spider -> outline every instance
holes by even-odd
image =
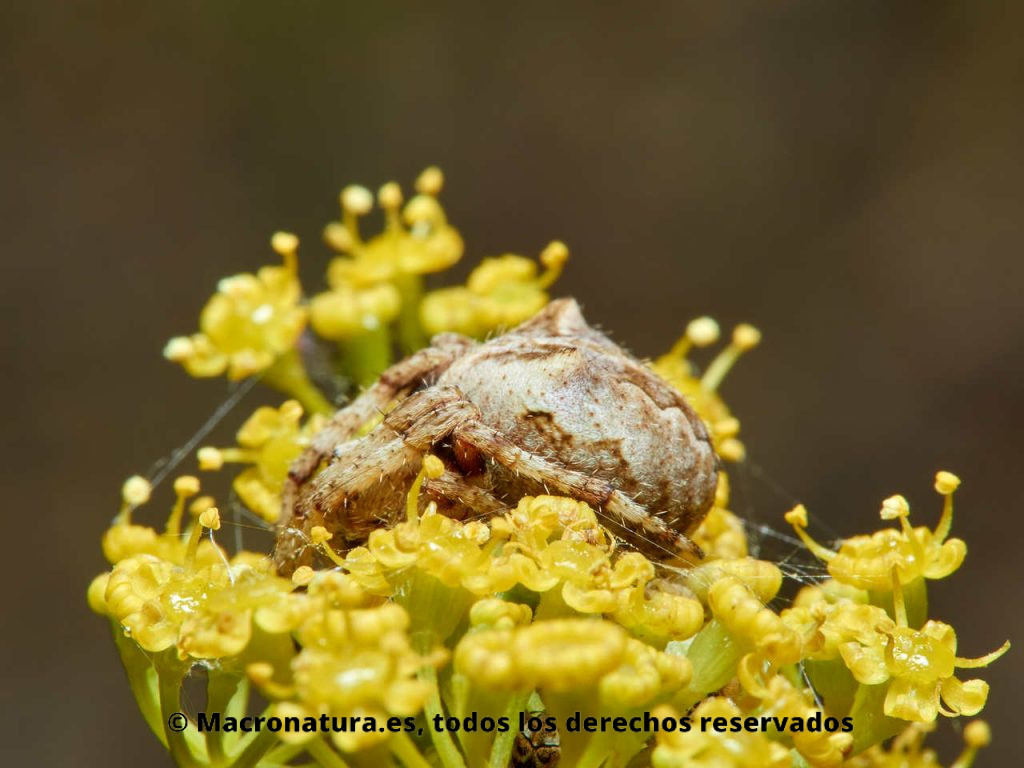
[[[375,383],[330,419],[288,471],[274,560],[282,574],[313,561],[308,532],[321,525],[349,546],[362,543],[373,529],[395,523],[405,511],[405,496],[429,451],[443,458],[445,472],[422,487],[446,514],[456,517],[503,514],[523,496],[552,492],[586,502],[600,514],[605,525],[628,544],[660,561],[701,555],[687,535],[703,520],[712,502],[717,482],[717,460],[703,422],[675,389],[600,332],[588,326],[575,299],[559,299],[512,331],[480,343],[451,333],[435,336],[431,345],[387,369]]]

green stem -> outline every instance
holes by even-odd
[[[308,413],[332,414],[335,410],[323,395],[312,383],[307,374],[297,349],[293,348],[278,357],[276,361],[263,373],[262,380],[269,386],[299,401]]]
[[[441,716],[442,722],[444,717],[436,669],[431,666],[425,666],[417,673],[420,679],[430,684],[431,690],[425,705],[424,710],[431,739],[444,768],[466,768],[463,758],[451,736],[447,731],[434,728],[434,716]]]
[[[281,743],[272,749],[265,757],[264,764],[268,766],[285,766],[293,757],[306,750],[306,743]]]
[[[841,659],[827,660],[808,660],[804,662],[804,668],[815,689],[821,697],[830,713],[842,716],[849,713],[858,687],[857,683]]]
[[[926,581],[923,577],[919,577],[902,586],[903,594],[909,628],[918,629],[928,620],[928,602]],[[892,591],[869,591],[869,602],[873,605],[883,608],[895,620],[894,600]]]
[[[416,649],[424,655],[429,655],[435,644],[447,640],[456,630],[460,622],[464,620],[470,606],[477,597],[461,587],[449,587],[433,576],[414,568],[397,586],[394,601],[407,610],[410,616],[409,634],[419,637],[420,641],[428,644]]]
[[[508,768],[512,751],[518,731],[518,715],[526,708],[530,693],[521,693],[513,696],[510,700],[505,712],[511,727],[506,731],[497,734],[492,745],[487,768]]]
[[[479,725],[475,730],[461,729],[456,735],[469,768],[488,768],[496,763],[506,768],[518,728],[518,715],[526,705],[530,692],[493,692],[471,684],[467,678],[457,673],[452,674],[444,691],[443,700],[447,704],[449,713],[459,718],[476,717]],[[510,727],[509,731],[485,730],[482,726],[485,718],[491,718],[496,725],[502,717],[507,717],[510,724],[517,724],[514,730]]]
[[[391,740],[391,749],[393,753],[402,763],[407,768],[432,768],[429,762],[423,756],[415,744],[405,732],[394,734]],[[500,768],[507,768],[507,763]]]
[[[211,669],[208,673],[207,692],[207,711],[228,714],[233,702],[241,694],[242,698],[247,698],[248,686],[246,678]],[[217,729],[208,731],[205,735],[207,749],[211,763],[218,764],[225,762],[226,750],[235,747],[233,735]]]
[[[401,300],[401,308],[398,320],[399,340],[403,354],[407,355],[425,346],[427,340],[420,324],[419,313],[423,290],[421,277],[416,274],[400,273],[395,280],[395,286],[399,292]]]
[[[373,745],[363,749],[349,753],[347,757],[349,762],[356,768],[397,768],[388,742],[379,742]]]
[[[928,619],[928,602],[926,581],[922,576],[903,586],[904,598],[909,626],[915,629],[920,629]]]
[[[248,742],[242,750],[229,764],[232,768],[251,768],[259,764],[262,759],[278,742],[276,734],[268,730],[261,730]]]
[[[875,744],[879,744],[899,732],[907,726],[906,722],[889,717],[884,714],[884,703],[889,687],[888,682],[878,685],[859,685],[851,711],[854,739],[852,753],[856,754]]]
[[[239,719],[246,715],[249,703],[250,684],[247,678],[241,678],[239,683],[233,694],[224,705],[223,711],[225,715]],[[225,747],[230,750],[234,749],[241,737],[240,733],[227,733],[225,740]],[[250,648],[255,647],[255,643],[251,640]],[[254,634],[254,641],[258,638],[260,634]]]
[[[605,734],[598,733],[593,735],[589,741],[585,750],[579,760],[576,764],[576,768],[599,768],[605,761],[609,754],[605,738]]]
[[[575,768],[598,768],[602,766],[609,768],[622,768],[628,764],[631,758],[643,750],[649,736],[645,733],[628,733],[620,734],[609,731],[594,734]],[[623,712],[627,717],[633,714]]]
[[[138,707],[150,729],[160,740],[166,749],[168,745],[165,730],[165,721],[162,719],[158,688],[158,676],[150,658],[131,638],[127,637],[118,622],[112,622],[112,629],[115,643]]]
[[[682,700],[677,699],[674,703],[684,710],[688,709],[710,693],[719,690],[735,676],[736,667],[745,650],[717,619],[713,619],[695,636],[686,653],[692,664],[693,676],[686,690],[681,694]]]
[[[342,375],[355,382],[361,387],[366,387],[374,383],[381,373],[391,365],[391,341],[390,330],[386,324],[377,328],[338,342],[340,357],[339,364]]]
[[[349,768],[345,760],[324,741],[319,738],[306,744],[306,749],[309,753],[319,764],[323,768]]]
[[[165,670],[158,670],[160,705],[166,743],[172,758],[179,768],[191,768],[199,766],[203,763],[196,759],[186,739],[185,731],[176,731],[170,728],[168,720],[173,714],[181,712],[180,691],[183,675],[180,670]]]
[[[560,765],[578,766],[590,749],[592,741],[600,735],[584,731],[569,731],[567,727],[563,727],[571,716],[578,712],[583,717],[594,714],[595,691],[578,689],[566,692],[545,692],[543,696],[544,713],[541,717],[553,716],[559,725]],[[533,710],[536,703],[531,703],[528,709]]]

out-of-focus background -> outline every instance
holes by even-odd
[[[223,380],[195,382],[159,356],[166,338],[195,329],[198,311],[221,276],[276,261],[266,244],[276,228],[303,236],[303,272],[312,287],[327,257],[318,237],[344,183],[410,182],[425,164],[440,163],[449,180],[442,198],[468,245],[460,276],[481,257],[508,251],[535,254],[552,237],[565,239],[573,255],[558,292],[578,296],[590,317],[639,354],[657,355],[700,313],[759,325],[766,339],[727,380],[723,392],[741,418],[751,462],[740,474],[743,513],[782,529],[781,515],[797,500],[807,504],[825,537],[873,530],[882,498],[902,491],[920,524],[934,524],[940,504],[931,487],[935,469],[951,469],[963,476],[954,531],[971,546],[962,571],[932,588],[933,613],[958,627],[962,655],[985,654],[1008,637],[1024,642],[1020,431],[1024,428],[1024,149],[1024,3],[905,2],[834,0],[830,2],[459,4],[188,2],[5,3],[0,11],[0,109],[3,397],[3,737],[6,765],[162,765],[168,762],[136,712],[106,628],[85,606],[85,586],[102,568],[98,537],[116,510],[120,482],[181,444],[227,394]],[[1013,765],[1021,752],[1021,653],[1016,650],[980,675],[994,684],[987,711],[996,739],[980,765]],[[225,435],[239,425],[241,410],[228,417]]]

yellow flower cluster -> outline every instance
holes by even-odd
[[[486,629],[466,635],[455,649],[455,669],[485,689],[503,689],[541,692],[542,697],[582,689],[591,689],[605,707],[638,707],[673,693],[688,683],[692,672],[689,662],[684,656],[669,655],[633,638],[618,624],[597,619],[562,618],[537,621],[526,626]]]
[[[540,263],[546,270],[538,275],[537,262],[512,253],[486,259],[472,271],[465,285],[437,290],[427,295],[422,303],[420,319],[428,333],[456,332],[480,339],[493,332],[511,328],[534,315],[547,304],[549,297],[546,291],[558,278],[569,255],[568,249],[563,243],[556,241],[549,244],[540,254]]]
[[[231,379],[237,380],[266,370],[280,357],[292,349],[305,326],[308,312],[300,305],[301,289],[297,273],[297,239],[292,234],[279,232],[272,239],[272,246],[284,259],[284,266],[264,266],[255,275],[246,273],[222,279],[218,286],[218,291],[207,303],[200,316],[200,332],[189,337],[177,337],[169,341],[163,352],[168,359],[182,364],[191,375],[198,377],[216,376],[226,372]]]
[[[126,513],[149,497],[148,483],[133,477],[124,487],[125,508],[108,533],[104,549],[115,558],[112,570],[95,578],[87,594],[92,610],[111,619],[117,632],[151,657],[156,666],[161,687],[169,676],[179,685],[191,662],[205,662],[212,685],[252,680],[274,704],[267,711],[282,717],[371,717],[383,722],[391,715],[410,716],[419,712],[433,688],[417,676],[424,666],[444,664],[448,654],[441,648],[431,648],[422,654],[413,651],[405,609],[365,592],[351,576],[335,571],[298,570],[291,581],[275,576],[268,556],[243,551],[230,558],[211,539],[222,523],[217,508],[206,503],[183,538],[176,533],[185,499],[199,490],[195,478],[183,477],[175,483],[178,494],[165,535],[128,522]],[[382,731],[356,728],[332,732],[333,743],[343,751],[363,750],[385,739]],[[165,691],[133,678],[133,687],[142,708],[161,707]],[[302,731],[280,734],[285,745],[324,749],[307,743],[317,734]],[[214,754],[196,745],[187,746],[194,759],[218,764]]]
[[[329,290],[314,297],[310,306],[313,328],[324,338],[342,342],[366,335],[377,336],[404,313],[401,330],[404,345],[418,344],[422,338],[414,322],[420,295],[419,276],[451,267],[462,257],[463,243],[458,231],[450,226],[437,197],[443,185],[443,176],[438,168],[429,168],[421,174],[416,183],[417,194],[403,206],[403,196],[398,184],[390,182],[381,187],[376,198],[385,216],[385,231],[367,240],[360,235],[359,219],[373,209],[373,195],[364,187],[348,186],[340,194],[342,219],[325,227],[324,236],[329,246],[340,254],[330,262],[327,271]]]
[[[935,729],[933,723],[911,725],[894,738],[888,748],[881,746],[875,746],[846,762],[849,768],[935,768],[941,764],[935,751],[924,747],[924,738]],[[973,763],[978,751],[991,743],[991,733],[989,727],[984,721],[973,721],[963,728],[964,749],[949,768],[969,768]]]
[[[161,530],[138,522],[155,490],[142,476],[124,482],[120,510],[101,541],[110,568],[88,586],[91,609],[108,619],[142,717],[182,766],[400,765],[406,768],[505,768],[533,728],[519,718],[551,717],[557,725],[543,749],[557,751],[564,766],[896,768],[939,765],[922,741],[938,716],[976,715],[987,702],[986,682],[958,679],[956,671],[988,666],[1009,646],[976,659],[958,656],[955,629],[928,616],[927,583],[953,575],[967,555],[965,542],[950,536],[957,477],[942,471],[935,480],[944,508],[935,529],[910,525],[907,500],[896,495],[883,502],[881,518],[899,524],[828,548],[811,538],[803,506],[785,515],[811,556],[824,562],[831,578],[803,586],[786,607],[782,568],[751,556],[745,525],[730,509],[729,476],[722,472],[713,507],[692,537],[705,553],[702,561],[680,569],[629,550],[603,525],[600,511],[574,499],[548,495],[521,498],[501,514],[452,520],[421,496],[422,487],[445,472],[440,458],[429,455],[408,491],[406,518],[391,527],[374,530],[362,545],[342,552],[324,527],[309,532],[321,560],[286,579],[274,573],[266,552],[230,551],[214,539],[227,520],[191,474],[176,478],[168,517]],[[432,167],[421,174],[408,203],[393,181],[375,195],[384,217],[383,232],[364,239],[359,224],[374,208],[374,195],[355,185],[341,191],[341,219],[328,225],[323,236],[336,255],[327,266],[327,289],[306,301],[297,278],[297,237],[278,232],[271,243],[285,264],[225,279],[200,315],[199,333],[169,341],[164,354],[195,376],[256,377],[292,398],[277,407],[261,406],[239,427],[236,446],[198,450],[199,470],[245,465],[231,483],[241,505],[269,526],[277,521],[289,466],[321,429],[332,406],[306,373],[307,360],[324,358],[313,334],[330,341],[340,381],[367,385],[402,351],[421,347],[429,334],[454,331],[479,338],[520,322],[542,308],[569,252],[555,241],[535,260],[507,254],[478,264],[464,285],[423,292],[421,276],[449,268],[462,257],[463,243],[438,201],[444,177]],[[717,392],[737,357],[758,344],[760,332],[743,324],[701,374],[689,358],[692,349],[716,343],[720,330],[711,318],[697,318],[675,346],[651,366],[685,396],[708,426],[718,455],[732,462],[744,458],[738,422]],[[254,688],[266,704],[261,717],[302,723],[303,729],[248,733],[174,731],[167,718],[182,708],[180,686],[195,667],[205,670],[207,712],[244,718]],[[952,768],[967,768],[990,738],[986,724],[976,720],[964,729],[966,747]],[[652,718],[694,727],[654,730],[618,728]],[[482,719],[510,723],[505,731],[450,727]],[[760,724],[758,728],[701,728],[703,720]],[[382,726],[398,718],[400,732]]]
[[[395,603],[368,605],[372,600],[346,575],[331,570],[313,575],[295,613],[300,617],[294,628],[294,636],[301,649],[291,661],[292,684],[288,686],[274,682],[274,669],[268,664],[249,668],[249,674],[273,698],[280,698],[275,711],[282,717],[371,717],[381,723],[391,716],[411,716],[422,710],[431,691],[429,684],[416,676],[425,665],[441,665],[448,655],[439,648],[426,657],[414,652],[408,632],[409,615]],[[333,733],[334,743],[343,751],[356,751],[370,747],[387,739],[383,731],[357,729]],[[313,738],[309,733],[283,735],[287,742],[302,744]]]
[[[636,552],[615,552],[612,537],[601,527],[593,510],[583,502],[557,496],[524,497],[512,512],[485,522],[457,522],[437,512],[435,505],[429,505],[423,515],[370,535],[367,545],[351,550],[342,563],[367,590],[390,594],[401,590],[412,567],[449,588],[465,592],[452,603],[459,606],[475,597],[503,593],[521,587],[541,596],[543,608],[558,612],[569,611],[590,615],[605,614],[638,633],[669,639],[684,639],[693,635],[704,622],[704,609],[694,597],[670,592],[655,583],[655,565]]]
[[[773,741],[765,734],[758,732],[723,733],[694,731],[686,732],[659,732],[656,738],[656,746],[651,755],[651,765],[655,768],[689,768],[693,766],[705,766],[709,768],[789,768],[794,765],[791,752],[782,745]],[[724,697],[710,697],[693,710],[692,718],[698,722],[704,718],[722,718],[728,719],[741,716],[742,712],[733,702]],[[674,709],[667,707],[657,712],[662,717],[679,716]]]
[[[989,686],[982,680],[959,681],[954,675],[955,669],[986,667],[1009,649],[1008,641],[1000,649],[976,659],[958,657],[955,629],[946,623],[927,619],[926,579],[942,579],[958,569],[967,551],[962,540],[947,538],[952,524],[953,494],[961,481],[949,472],[938,472],[934,487],[943,498],[943,511],[936,529],[912,528],[907,519],[910,507],[902,496],[893,496],[882,503],[882,520],[898,519],[901,527],[845,540],[836,553],[815,542],[807,532],[807,510],[800,505],[785,516],[812,553],[827,563],[832,580],[819,587],[807,587],[798,596],[793,607],[782,612],[781,619],[804,637],[811,679],[828,677],[833,686],[839,679],[852,692],[852,681],[873,693],[872,707],[891,720],[930,723],[940,713],[949,717],[977,714],[985,704]],[[855,717],[865,700],[850,702]]]
[[[211,543],[200,551],[200,537],[203,530],[215,530],[221,526],[218,508],[210,506],[201,513],[192,528],[182,551],[169,546],[155,548],[165,556],[140,550],[116,561],[111,572],[97,577],[90,588],[90,603],[95,611],[110,616],[146,652],[158,653],[174,647],[180,659],[191,658],[213,659],[238,655],[249,643],[254,622],[264,628],[277,624],[277,613],[284,608],[284,597],[293,589],[291,583],[272,574],[268,559],[243,552],[228,560],[224,552]]]
[[[208,446],[200,449],[198,455],[200,470],[220,470],[225,463],[240,463],[250,465],[234,478],[233,488],[247,508],[269,523],[277,522],[281,506],[281,494],[290,464],[310,444],[310,438],[323,426],[324,418],[316,413],[303,425],[301,421],[303,409],[297,401],[287,400],[278,408],[264,406],[257,409],[236,433],[238,447],[221,449]]]
[[[658,735],[652,765],[790,765],[793,751],[810,766],[841,766],[865,750],[883,760],[876,744],[914,723],[981,711],[988,691],[984,681],[957,681],[954,669],[989,665],[1004,649],[979,659],[958,658],[953,627],[929,620],[918,630],[909,626],[901,581],[894,568],[890,583],[895,616],[869,601],[870,593],[840,578],[802,589],[792,606],[779,614],[767,607],[782,585],[778,567],[747,557],[713,557],[673,578],[637,552],[620,550],[589,505],[562,497],[525,497],[507,514],[484,521],[457,521],[440,514],[432,503],[419,513],[421,480],[440,474],[442,463],[430,455],[410,493],[408,520],[372,533],[366,545],[340,555],[331,548],[328,532],[314,529],[313,540],[337,567],[325,570],[299,569],[290,582],[273,575],[265,557],[243,551],[231,558],[202,533],[220,528],[220,516],[208,497],[199,497],[196,478],[181,476],[165,534],[130,522],[134,508],[148,501],[150,489],[140,477],[125,482],[122,510],[105,537],[104,548],[115,567],[95,580],[89,591],[90,604],[152,658],[218,661],[220,674],[241,675],[261,688],[278,717],[376,718],[443,713],[438,668],[462,694],[449,708],[525,706],[525,697],[536,696],[558,717],[628,715],[654,710],[682,712],[713,692],[694,712],[799,719],[851,717],[855,732],[785,731],[768,741],[762,733],[690,732]],[[406,736],[354,728],[332,733],[331,742],[344,753],[386,745],[397,752],[415,748]],[[580,760],[596,748],[639,750],[645,740],[604,733],[600,738],[560,733],[562,755]],[[281,733],[281,748],[324,750],[314,733]],[[294,404],[279,411],[262,411],[255,423],[274,429],[283,412],[298,423]],[[789,672],[802,662],[820,700]],[[197,517],[184,536],[178,532],[186,504]],[[437,754],[451,754],[456,744],[437,733]],[[806,510],[788,516],[805,526]],[[733,752],[734,763],[716,762]]]
[[[868,536],[859,536],[844,540],[838,552],[833,552],[813,541],[806,532],[807,522],[806,510],[800,505],[787,514],[787,519],[814,554],[827,563],[830,574],[839,581],[864,590],[885,591],[890,589],[892,572],[895,567],[901,583],[906,584],[921,579],[942,579],[957,571],[966,556],[966,544],[958,538],[948,538],[953,518],[953,495],[960,483],[960,479],[948,471],[936,474],[935,489],[945,498],[942,515],[934,532],[925,527],[911,528],[908,519],[910,509],[905,497],[896,495],[884,500],[880,514],[883,520],[899,520],[900,530],[887,528]]]
[[[327,225],[324,238],[333,249],[346,256],[332,260],[328,273],[328,281],[332,286],[340,282],[349,282],[355,285],[369,285],[394,280],[403,274],[422,274],[440,271],[451,267],[460,259],[463,252],[463,243],[458,231],[449,225],[443,209],[437,199],[444,182],[441,170],[431,166],[420,175],[415,184],[417,194],[403,206],[402,190],[396,182],[389,182],[380,188],[377,199],[386,216],[385,232],[365,241],[359,233],[358,219],[373,210],[373,196],[365,187],[347,186],[340,194],[342,220]]]
[[[718,324],[711,317],[700,317],[690,322],[685,333],[676,343],[670,351],[653,362],[652,368],[682,393],[708,426],[716,450],[721,457],[731,461],[739,461],[745,456],[745,449],[738,437],[740,425],[718,393],[718,387],[740,356],[760,343],[761,332],[749,324],[740,324],[734,329],[730,343],[713,360],[700,376],[695,365],[687,358],[692,348],[707,347],[719,340],[720,332]]]
[[[422,276],[450,268],[462,258],[464,247],[459,231],[450,225],[438,198],[445,180],[440,169],[431,166],[416,179],[414,196],[405,202],[400,185],[392,181],[381,186],[375,198],[384,218],[383,231],[365,238],[359,224],[374,209],[374,195],[365,187],[351,184],[340,192],[341,218],[324,227],[324,241],[337,254],[326,267],[327,289],[305,301],[297,272],[298,238],[290,233],[276,232],[270,244],[286,260],[283,267],[266,266],[256,273],[225,278],[200,315],[200,333],[170,339],[163,352],[168,359],[182,364],[192,376],[207,377],[226,373],[232,381],[259,374],[267,384],[296,399],[310,412],[328,412],[332,409],[307,376],[299,343],[307,325],[320,338],[334,342],[340,384],[368,385],[391,364],[395,347],[407,353],[424,346],[430,335],[447,331],[478,337],[517,324],[540,310],[549,301],[547,290],[558,277],[568,257],[567,247],[554,241],[540,254],[541,274],[535,261],[511,254],[485,259],[472,271],[465,286],[445,288],[424,294]]]

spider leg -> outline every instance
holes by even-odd
[[[701,558],[703,554],[698,546],[682,533],[671,528],[660,518],[615,488],[611,483],[568,468],[520,448],[499,431],[474,418],[463,421],[454,429],[454,438],[469,443],[483,454],[510,471],[525,477],[557,492],[583,501],[605,514],[614,529],[645,552],[663,560],[669,557]]]
[[[473,340],[453,334],[442,334],[434,338],[432,345],[397,363],[382,373],[380,378],[347,406],[339,410],[314,437],[309,448],[290,466],[285,498],[285,511],[289,509],[289,490],[293,491],[310,477],[321,462],[330,455],[337,445],[352,439],[363,426],[368,423],[392,401],[405,396],[431,376],[438,375],[448,368],[457,357],[473,346]]]
[[[312,439],[311,444],[291,465],[282,492],[282,509],[275,550],[275,559],[279,567],[288,561],[291,569],[305,561],[311,560],[311,554],[307,553],[305,530],[322,523],[322,518],[311,522],[304,517],[311,512],[310,504],[303,502],[303,488],[321,464],[332,456],[338,446],[352,441],[358,432],[393,401],[403,399],[430,378],[443,372],[456,359],[475,344],[472,340],[455,334],[443,334],[432,338],[432,345],[397,363],[382,373],[381,377],[347,406],[339,410]]]
[[[471,510],[469,518],[488,518],[504,514],[511,509],[487,489],[473,484],[460,475],[449,470],[445,470],[441,477],[432,479],[426,478],[423,484],[423,489],[427,495],[441,501],[451,502],[460,510]],[[458,513],[452,516],[458,517]]]
[[[447,437],[461,421],[479,418],[479,413],[460,391],[452,387],[427,388],[403,399],[367,436],[343,442],[331,449],[331,462],[312,481],[298,489],[286,522],[279,526],[274,556],[278,571],[286,573],[312,561],[313,555],[308,546],[308,535],[312,527],[320,525],[348,540],[363,540],[374,529],[391,523],[404,506],[405,493],[420,468],[422,455],[435,443]]]

